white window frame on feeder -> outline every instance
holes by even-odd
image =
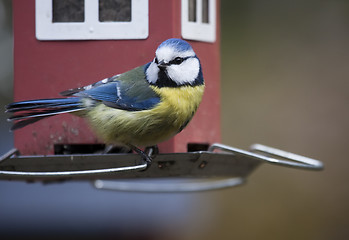
[[[208,0],[208,23],[203,23],[203,0],[196,0],[196,21],[189,21],[189,0],[181,0],[181,34],[184,39],[192,40],[196,40],[208,42],[216,42],[216,0]]]
[[[149,5],[148,0],[131,0],[131,21],[119,22],[99,22],[99,4],[98,0],[84,0],[84,22],[53,22],[53,9],[51,0],[36,0],[35,4],[36,28],[36,38],[39,40],[96,40],[129,39],[146,39],[149,34]]]

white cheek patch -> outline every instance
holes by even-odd
[[[191,57],[195,56],[195,52],[192,50],[185,51],[181,52],[179,52],[175,50],[171,47],[162,47],[158,49],[157,48],[156,55],[159,60],[162,60],[168,63],[169,62],[175,58],[177,57],[181,57],[183,58],[187,57]]]
[[[182,63],[178,65],[173,64],[168,67],[167,70],[168,76],[175,82],[179,85],[185,84],[188,83],[190,84],[194,82],[198,75],[199,74],[200,66],[199,60],[196,58],[188,58]]]
[[[149,65],[149,66],[146,71],[146,75],[148,82],[155,84],[158,78],[158,74],[159,70],[157,66],[158,65],[153,62]]]

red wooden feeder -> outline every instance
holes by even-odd
[[[75,1],[73,6],[70,1],[28,0],[24,1],[13,0],[14,36],[14,101],[59,97],[59,92],[71,88],[80,87],[128,70],[152,60],[157,46],[163,41],[169,38],[183,38],[190,43],[201,60],[206,86],[204,98],[196,115],[186,129],[173,138],[159,145],[160,152],[186,152],[191,144],[209,144],[220,141],[220,60],[218,0],[173,0],[169,1],[155,0],[103,0]],[[90,130],[84,120],[69,114],[65,114],[40,121],[15,132],[15,146],[23,155],[53,154],[55,146],[65,144],[95,144],[101,142]]]

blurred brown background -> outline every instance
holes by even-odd
[[[105,232],[104,226],[113,225],[108,230],[114,237],[122,222],[129,222],[126,232],[143,223],[147,229],[144,236],[150,239],[300,239],[349,239],[349,190],[346,185],[349,179],[348,139],[349,135],[349,66],[349,2],[344,0],[312,0],[304,1],[270,0],[266,1],[250,0],[221,0],[222,69],[222,143],[247,150],[252,143],[260,143],[318,159],[324,162],[326,170],[319,172],[292,169],[264,164],[252,174],[244,186],[226,190],[195,194],[148,195],[104,192],[95,190],[86,183],[68,183],[60,185],[46,186],[35,184],[0,182],[0,213],[1,230],[13,229],[50,230],[59,225],[64,230],[71,229],[63,224],[69,220],[82,223],[81,229],[88,231],[94,228]],[[0,4],[1,35],[0,40],[1,106],[11,101],[12,62],[11,43],[11,3],[3,0]],[[13,142],[1,112],[1,153],[7,150]],[[39,218],[38,224],[31,222],[31,208]],[[147,211],[138,205],[144,201]],[[46,209],[51,215],[42,213],[40,209]]]
[[[247,185],[233,190],[218,192],[214,195],[214,205],[219,207],[219,214],[214,233],[206,239],[212,239],[215,235],[220,239],[349,239],[349,189],[346,185],[349,180],[348,140],[349,136],[349,2],[338,0],[325,1],[317,0],[300,1],[272,0],[265,1],[251,0],[227,1],[222,1],[222,122],[223,142],[230,145],[245,148],[256,142],[272,146],[318,159],[324,162],[325,170],[321,172],[312,172],[265,165],[252,174]]]

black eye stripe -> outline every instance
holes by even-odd
[[[177,57],[168,63],[173,64],[177,64],[175,65],[181,64],[184,60],[184,59],[180,57]]]
[[[182,57],[178,57],[174,59],[169,62],[170,66],[171,64],[178,65],[182,63],[182,62],[189,58],[190,58],[192,57],[188,57],[180,58]]]
[[[172,60],[168,63],[165,65],[178,65],[185,61],[186,60],[190,58],[192,58],[195,56],[190,56],[186,57],[176,57],[176,58]],[[154,63],[158,64],[159,62],[156,56],[154,59]]]

